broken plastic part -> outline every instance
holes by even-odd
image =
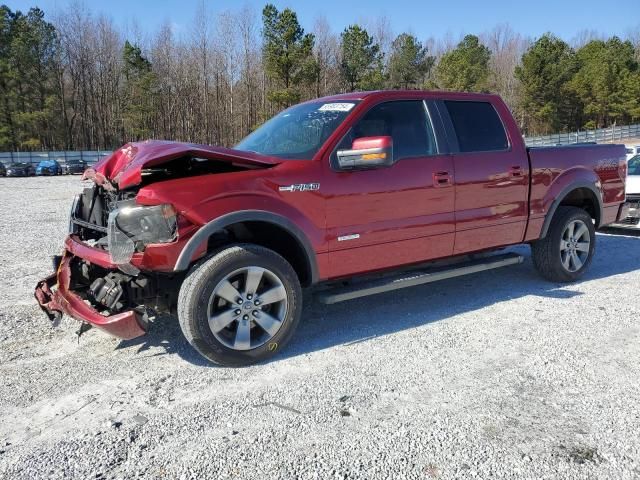
[[[120,264],[129,263],[135,251],[135,244],[133,240],[118,228],[116,218],[118,214],[117,210],[110,213],[108,220],[108,247],[110,256],[113,263]]]
[[[129,263],[136,249],[136,243],[139,242],[143,245],[155,243],[169,243],[175,240],[177,235],[177,218],[175,209],[170,205],[140,206],[129,200],[118,203],[117,208],[110,213],[108,220],[108,247],[112,262],[120,265]]]

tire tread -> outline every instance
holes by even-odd
[[[284,271],[287,278],[282,280],[290,282],[293,292],[292,305],[295,315],[289,332],[285,333],[285,339],[279,343],[283,346],[292,336],[299,320],[302,300],[302,294],[300,284],[294,270],[284,258],[272,250],[255,244],[237,244],[232,246],[228,246],[213,252],[198,262],[190,269],[181,286],[178,297],[177,312],[179,324],[186,339],[200,355],[217,364],[227,366],[244,366],[263,359],[239,358],[230,358],[222,353],[216,352],[203,340],[195,314],[198,300],[198,294],[205,286],[218,269],[236,260],[240,261],[246,258],[247,253],[276,260]]]
[[[593,226],[591,218],[586,211],[578,207],[564,206],[559,206],[555,213],[548,231],[545,237],[536,241],[531,244],[532,258],[535,268],[542,276],[548,280],[556,282],[569,282],[577,280],[588,268],[593,257],[595,244],[595,229]],[[568,272],[562,266],[559,260],[558,245],[565,225],[569,222],[578,219],[583,220],[590,229],[592,248],[586,265],[577,272]]]

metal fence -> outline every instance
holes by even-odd
[[[35,165],[44,160],[56,160],[59,162],[63,162],[67,160],[83,160],[92,165],[102,158],[112,153],[111,151],[46,151],[44,152],[0,152],[0,162],[6,165],[19,162],[28,163]]]
[[[532,137],[525,137],[525,142],[527,146],[539,146],[562,145],[586,142],[606,143],[617,142],[624,143],[624,139],[635,138],[640,138],[640,124],[635,125],[621,126],[614,126],[603,129],[589,130],[577,132],[556,134],[544,136]]]

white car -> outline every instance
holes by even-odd
[[[611,226],[640,229],[640,154],[637,154],[628,160],[627,165],[626,202],[623,206],[628,209],[626,217],[618,223]]]
[[[633,157],[640,154],[640,145],[625,145],[626,149],[626,158],[628,162],[632,157]]]

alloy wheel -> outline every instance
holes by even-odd
[[[560,255],[562,264],[565,269],[570,272],[575,272],[581,269],[586,262],[590,254],[590,247],[591,241],[589,229],[585,223],[581,220],[574,220],[567,224],[563,232],[560,243]]]
[[[224,277],[213,290],[208,306],[209,328],[218,341],[229,348],[236,350],[250,350],[262,346],[276,335],[280,329],[286,316],[288,306],[287,293],[283,283],[276,274],[267,269],[255,265],[235,270]]]

